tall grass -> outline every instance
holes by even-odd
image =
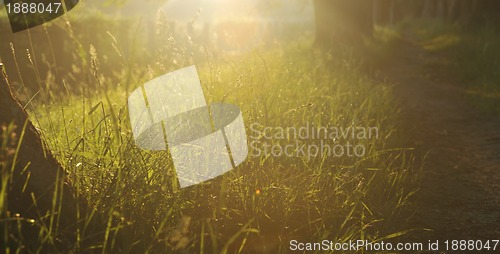
[[[105,230],[97,235],[91,223],[75,232],[76,241],[62,247],[42,238],[16,240],[16,234],[27,227],[20,224],[17,230],[10,230],[12,214],[3,208],[0,224],[4,232],[9,231],[2,241],[28,247],[27,252],[62,251],[116,253],[181,253],[289,252],[289,240],[316,241],[327,239],[335,241],[388,239],[403,234],[407,228],[399,222],[409,214],[409,201],[416,190],[419,165],[410,149],[402,148],[400,122],[389,85],[371,80],[364,72],[361,62],[350,54],[350,48],[326,52],[312,48],[309,41],[259,49],[236,56],[217,54],[206,48],[199,52],[203,59],[193,57],[196,53],[183,49],[183,45],[166,43],[156,52],[180,52],[177,56],[185,62],[175,62],[160,53],[152,56],[148,65],[136,65],[122,54],[125,71],[118,74],[102,72],[103,55],[98,48],[88,47],[81,62],[89,62],[88,68],[81,70],[92,84],[65,84],[69,92],[52,95],[49,100],[33,100],[31,114],[50,148],[68,173],[80,198],[86,200],[104,218]],[[134,145],[127,112],[127,95],[143,81],[191,63],[197,64],[207,102],[229,102],[240,106],[249,133],[249,124],[256,123],[267,126],[299,127],[311,122],[316,126],[356,126],[377,127],[380,131],[379,138],[354,141],[368,148],[363,158],[318,156],[314,158],[261,156],[249,158],[234,170],[202,184],[178,190],[173,189],[174,170],[166,152],[143,151]],[[113,36],[107,36],[118,54],[122,49]],[[43,234],[55,238],[59,232],[49,232]],[[2,187],[0,202],[8,194]],[[11,150],[3,146],[0,152],[9,154]],[[2,175],[2,181],[8,181],[8,176]],[[51,90],[55,84],[45,83]],[[89,217],[74,219],[90,221]],[[87,244],[89,238],[94,244]]]

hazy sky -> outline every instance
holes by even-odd
[[[155,18],[157,10],[162,9],[165,13],[165,15],[168,20],[184,22],[193,20],[198,15],[198,21],[205,22],[209,22],[218,19],[256,19],[269,18],[278,19],[313,20],[313,12],[312,1],[304,0],[282,0],[282,4],[276,4],[269,8],[263,7],[262,3],[266,3],[266,0],[169,0],[162,6],[154,1],[149,3],[140,1],[129,1],[118,11],[124,16],[141,16]],[[100,7],[99,8],[108,9],[111,7]],[[257,4],[261,1],[261,7]]]
[[[312,5],[311,1],[297,0],[287,0],[285,4],[279,4],[268,9],[264,9],[258,6],[258,1],[254,0],[240,0],[236,1],[230,0],[169,0],[164,6],[167,19],[182,21],[192,20],[200,9],[200,15],[199,19],[203,21],[208,21],[220,18],[244,19],[251,18],[262,18],[266,17],[276,19],[307,19],[312,18]]]

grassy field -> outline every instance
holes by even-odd
[[[463,90],[464,98],[481,111],[487,113],[500,114],[500,82],[498,58],[500,57],[500,52],[497,47],[491,46],[500,43],[500,34],[497,28],[494,27],[494,22],[486,22],[480,23],[479,29],[473,25],[465,26],[460,26],[448,23],[438,20],[424,20],[413,21],[411,25],[421,43],[422,48],[431,53],[436,55],[435,60],[428,63],[429,74],[440,80],[444,80],[455,85],[458,89]]]
[[[0,222],[4,237],[0,240],[25,247],[27,252],[83,252],[92,251],[106,253],[169,253],[175,251],[183,253],[289,252],[289,241],[311,242],[326,239],[338,242],[358,239],[372,241],[395,240],[409,229],[402,223],[411,213],[410,199],[418,188],[417,182],[421,163],[405,145],[404,136],[390,85],[376,80],[367,74],[361,61],[351,54],[352,49],[319,50],[308,41],[281,44],[235,55],[224,55],[205,50],[198,54],[185,50],[179,50],[178,58],[187,62],[172,62],[169,55],[157,54],[148,64],[134,65],[131,59],[120,55],[121,47],[112,36],[106,36],[123,63],[123,72],[106,73],[106,60],[99,48],[84,48],[88,68],[75,70],[87,78],[85,82],[66,83],[63,90],[49,79],[41,85],[46,88],[38,93],[19,89],[33,122],[40,130],[43,138],[67,172],[80,198],[95,207],[95,213],[103,215],[105,230],[99,234],[91,224],[82,227],[76,232],[55,232],[45,224],[31,218],[15,217],[2,208]],[[276,127],[300,127],[309,124],[319,127],[372,127],[378,129],[378,136],[368,139],[349,137],[329,142],[340,143],[350,142],[364,147],[366,152],[360,157],[318,155],[314,156],[251,156],[237,168],[217,178],[192,187],[176,189],[172,163],[167,152],[144,151],[135,146],[128,118],[127,95],[142,83],[157,76],[194,63],[198,69],[207,102],[228,102],[240,106],[248,133],[252,124]],[[38,232],[38,239],[26,239],[26,231]],[[65,242],[67,233],[76,234],[76,242]],[[273,142],[309,142],[292,138]],[[12,153],[2,144],[1,154]],[[75,220],[91,221],[90,215]],[[166,47],[157,51],[167,52],[175,49]],[[1,201],[8,191],[2,188]],[[249,136],[249,142],[262,138]],[[48,216],[57,220],[57,213]]]

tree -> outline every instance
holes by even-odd
[[[372,11],[373,25],[379,25],[394,24],[395,19],[396,15],[397,0],[372,0]]]
[[[314,0],[316,28],[316,43],[320,45],[325,45],[329,46],[333,43],[340,43],[355,44],[362,41],[363,37],[367,37],[371,36],[373,25],[376,23],[381,25],[390,24],[405,17],[415,17],[437,19],[445,20],[463,25],[487,21],[496,21],[500,7],[500,1],[496,0],[410,0],[405,1],[387,0]]]
[[[322,45],[326,45],[334,43],[356,43],[362,41],[363,37],[370,36],[373,28],[372,8],[373,8],[371,1],[361,0],[351,0],[347,1],[343,0],[314,0],[316,31],[316,43]]]

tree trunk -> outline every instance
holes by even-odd
[[[18,213],[20,218],[34,219],[38,225],[42,224],[56,232],[64,235],[65,240],[73,237],[67,232],[74,232],[77,222],[77,209],[79,209],[83,217],[87,208],[84,203],[75,198],[72,190],[67,180],[65,171],[47,148],[41,139],[39,133],[28,118],[27,113],[13,95],[9,85],[8,79],[2,65],[0,64],[1,73],[0,78],[0,128],[0,145],[4,144],[6,127],[14,123],[15,140],[9,140],[10,156],[4,156],[0,165],[2,176],[1,188],[7,188],[7,202],[0,207],[0,216],[5,217],[13,216]],[[33,232],[36,238],[39,232]],[[18,153],[13,152],[18,148]]]
[[[390,12],[389,23],[392,25],[396,24],[395,23],[396,9],[397,1],[395,0],[391,0],[389,4],[390,4]]]
[[[372,1],[360,0],[351,0],[347,1],[343,0],[314,0],[316,31],[316,43],[322,45],[329,45],[333,43],[357,43],[362,41],[363,37],[367,37],[371,36],[373,25],[372,11],[373,5]]]
[[[433,18],[435,13],[435,0],[425,0],[424,3],[422,11],[422,15],[421,16],[425,18]]]
[[[445,11],[445,5],[447,4],[444,2],[449,0],[439,0],[437,1],[436,12],[436,18],[443,20],[447,19],[446,18]]]
[[[384,4],[383,6],[384,0],[373,0],[372,3],[372,23],[375,25],[380,25],[384,24],[385,20],[384,13]]]
[[[449,2],[447,8],[447,20],[451,21],[455,21],[455,19],[457,15],[456,11],[457,3],[458,0],[449,0]]]

